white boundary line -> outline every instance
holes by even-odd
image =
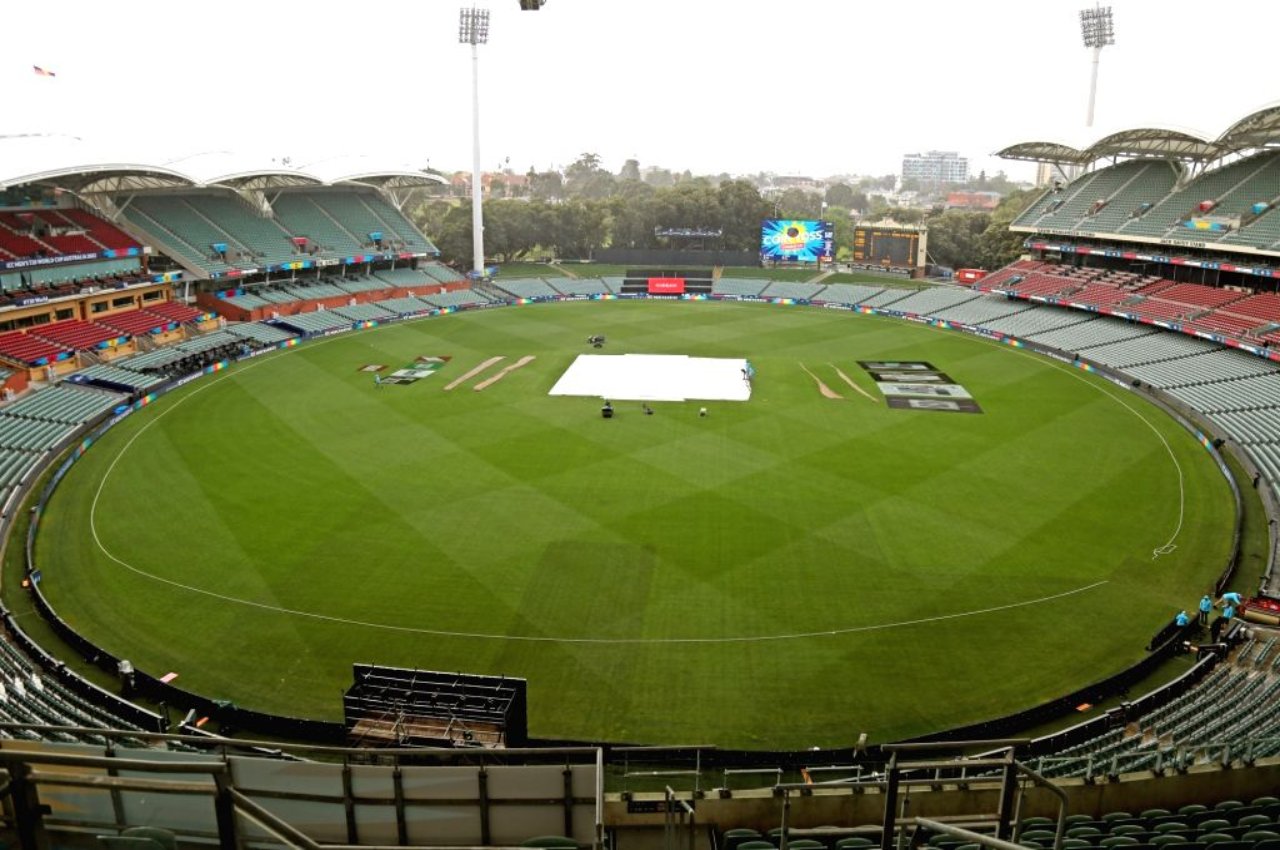
[[[1053,368],[1065,373],[1111,399],[1125,408],[1140,420],[1153,432],[1163,445],[1173,464],[1177,474],[1178,490],[1178,515],[1176,524],[1170,538],[1163,544],[1153,549],[1152,559],[1171,553],[1177,548],[1175,541],[1182,531],[1185,517],[1185,479],[1184,472],[1178,459],[1167,439],[1151,421],[1121,396],[1110,392],[1106,384],[1092,382],[1084,378],[1079,369],[1067,366],[1047,356],[1017,348],[1009,348],[1014,352],[1035,360],[1042,360]],[[993,344],[1008,348],[1000,343],[991,340]],[[967,332],[961,332],[968,336],[976,336]]]
[[[119,558],[106,547],[99,535],[96,521],[98,504],[105,485],[116,465],[137,440],[157,422],[189,400],[220,381],[212,380],[201,385],[147,422],[126,442],[103,474],[91,504],[90,528],[95,544],[109,560],[142,577],[190,592],[255,609],[338,624],[431,636],[524,642],[606,645],[717,644],[780,641],[871,632],[975,616],[1042,604],[1093,590],[1110,583],[1104,580],[1052,595],[986,608],[881,624],[782,634],[731,637],[603,638],[515,635],[433,629],[356,620],[252,601],[189,585],[147,572]],[[1174,541],[1180,534],[1184,523],[1185,505],[1184,472],[1170,444],[1152,422],[1121,397],[1107,390],[1105,385],[1089,381],[1075,369],[1066,366],[1044,355],[1011,347],[978,335],[962,331],[961,336],[1015,353],[1062,372],[1120,404],[1145,424],[1160,440],[1176,469],[1179,488],[1178,520],[1172,535],[1165,544],[1153,550],[1153,559],[1176,549]],[[234,370],[238,374],[275,358],[263,358]],[[311,343],[312,347],[345,338],[336,336]],[[230,377],[231,369],[221,374]]]

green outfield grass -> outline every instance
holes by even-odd
[[[527,677],[534,737],[777,748],[850,745],[863,730],[881,742],[1030,708],[1135,663],[1151,635],[1179,608],[1190,606],[1227,561],[1234,507],[1226,483],[1202,447],[1172,420],[1134,394],[1068,366],[972,336],[847,312],[747,304],[610,301],[474,311],[331,338],[235,366],[168,395],[114,428],[69,473],[46,512],[35,551],[46,595],[72,626],[151,674],[178,673],[182,687],[261,710],[334,719],[354,661]],[[751,402],[737,403],[655,404],[652,417],[621,401],[615,420],[601,420],[598,401],[546,395],[594,332],[609,337],[605,351],[750,357],[758,372]],[[891,410],[847,385],[836,369],[876,396],[858,359],[929,360],[971,391],[986,412],[968,415]],[[376,387],[364,364],[403,365],[424,354],[453,358],[437,375],[411,386]],[[538,358],[482,392],[442,387],[494,355]],[[801,364],[845,398],[826,400]]]

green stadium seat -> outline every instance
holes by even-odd
[[[737,828],[724,831],[723,837],[723,847],[727,850],[736,850],[744,843],[748,841],[758,840],[760,837],[760,833],[753,829]]]
[[[793,850],[825,850],[825,845],[820,841],[808,838],[800,838],[787,841],[787,846]]]
[[[1075,814],[1066,816],[1065,821],[1068,827],[1087,824],[1091,824],[1095,821],[1092,817],[1086,814]]]
[[[99,835],[96,839],[108,850],[166,850],[159,842],[149,838],[137,836],[115,836]]]
[[[1086,848],[1091,848],[1095,846],[1093,843],[1084,839],[1074,838],[1064,838],[1062,846],[1064,850],[1086,850]]]
[[[1160,808],[1152,808],[1142,811],[1139,816],[1142,818],[1150,820],[1161,817],[1166,817],[1172,814],[1169,810]]]
[[[1114,826],[1111,830],[1111,835],[1128,835],[1143,834],[1149,831],[1140,824],[1134,823],[1127,823]]]
[[[1250,830],[1242,836],[1240,840],[1253,843],[1269,840],[1280,840],[1280,832],[1269,829]]]
[[[1120,811],[1114,811],[1104,814],[1101,818],[1102,821],[1108,823],[1114,823],[1115,821],[1128,820],[1132,819],[1133,815],[1128,812]]]
[[[1141,843],[1137,838],[1127,835],[1115,835],[1100,839],[1098,842],[1098,847],[1109,848],[1131,846]]]
[[[1200,832],[1205,834],[1212,833],[1227,829],[1231,827],[1230,821],[1222,818],[1211,818],[1213,819],[1204,820],[1196,826]]]
[[[1208,846],[1219,844],[1223,842],[1229,842],[1234,841],[1233,835],[1217,832],[1204,833],[1197,838],[1198,842]]]
[[[1019,841],[1026,840],[1053,843],[1056,837],[1056,833],[1052,831],[1043,829],[1033,829],[1024,831],[1019,836]]]
[[[1250,804],[1253,806],[1261,806],[1280,805],[1280,798],[1273,796],[1262,796],[1253,799]]]
[[[576,848],[580,845],[574,839],[563,836],[545,835],[528,839],[520,843],[520,847],[537,848],[542,848],[542,850],[558,850],[572,848]]]
[[[1148,843],[1162,847],[1166,845],[1174,844],[1179,845],[1190,843],[1188,838],[1183,833],[1166,833],[1152,836]]]
[[[1224,800],[1214,805],[1213,808],[1219,811],[1225,811],[1237,808],[1240,808],[1244,806],[1243,802],[1236,800]]]
[[[1208,807],[1202,804],[1190,804],[1182,806],[1178,810],[1176,814],[1188,816],[1198,814],[1209,811]]]
[[[857,836],[853,836],[840,839],[835,843],[835,850],[862,850],[862,848],[868,848],[877,846],[877,843],[868,838]]]
[[[1176,821],[1166,821],[1157,824],[1153,827],[1152,831],[1158,834],[1177,833],[1189,832],[1191,828],[1187,824]]]
[[[1268,825],[1273,823],[1272,819],[1264,814],[1256,813],[1241,817],[1237,822],[1236,826],[1242,826],[1246,827],[1255,826]]]
[[[1094,826],[1077,826],[1068,828],[1066,833],[1068,837],[1077,838],[1083,838],[1098,837],[1105,834],[1100,829]]]
[[[1051,828],[1055,826],[1056,822],[1050,818],[1042,817],[1030,817],[1021,820],[1021,827],[1023,830],[1043,827]]]

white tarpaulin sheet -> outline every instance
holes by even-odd
[[[689,357],[684,355],[583,355],[579,356],[560,378],[548,394],[555,396],[584,396],[615,400],[656,401],[713,400],[745,401],[750,399],[751,387],[745,376],[746,359]]]

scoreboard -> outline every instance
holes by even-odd
[[[854,264],[868,268],[875,268],[910,273],[923,268],[924,264],[926,231],[922,228],[895,227],[884,225],[857,225],[854,230],[852,256]]]

